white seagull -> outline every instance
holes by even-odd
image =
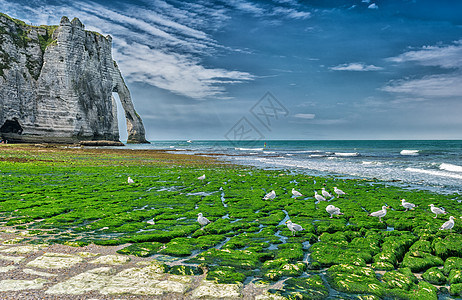
[[[330,198],[328,199],[332,198],[332,195],[328,192],[324,189],[326,188],[322,188],[322,195],[326,198]]]
[[[206,176],[204,175],[206,174],[204,174],[196,179],[200,180],[204,180]]]
[[[317,191],[315,191],[315,195],[314,196],[316,200],[321,201],[327,201],[324,197],[318,194]]]
[[[302,194],[298,191],[296,191],[293,187],[292,189],[292,193],[295,198],[298,197],[303,196],[303,194]]]
[[[292,231],[294,237],[296,231],[300,231],[304,230],[301,226],[295,223],[292,223],[291,219],[290,221],[289,219],[286,223],[289,230]]]
[[[382,209],[378,211],[370,213],[369,215],[368,213],[368,216],[379,217],[379,221],[382,222],[381,218],[385,216],[387,212],[387,210],[385,210],[389,207],[385,206],[382,206]]]
[[[401,199],[401,205],[405,208],[407,209],[404,211],[408,211],[410,209],[414,209],[412,208],[416,207],[416,205],[412,203],[406,202],[406,200],[405,199]]]
[[[330,218],[333,218],[333,215],[343,215],[343,213],[339,211],[341,210],[333,205],[329,205],[326,207],[326,211],[331,215]]]
[[[450,216],[449,221],[447,221],[438,229],[443,230],[451,230],[454,226],[455,222],[454,224],[454,217],[452,216]]]
[[[434,206],[434,204],[430,204],[429,207],[430,205],[431,212],[435,214],[435,217],[433,218],[437,218],[438,216],[438,214],[446,214],[446,210],[445,212],[444,208],[439,208]]]
[[[274,199],[276,196],[276,194],[274,190],[272,190],[272,191],[266,194],[263,199],[266,200],[270,199]]]
[[[202,213],[198,213],[198,215],[197,222],[202,226],[204,226],[212,222],[209,221],[211,220],[208,220],[205,216],[204,218]]]
[[[129,183],[127,184],[131,184],[134,183],[133,179],[130,178],[132,177],[128,177],[127,182]]]
[[[346,193],[336,187],[334,187],[334,191],[337,195],[337,198],[341,197],[339,196],[341,195],[345,195]]]

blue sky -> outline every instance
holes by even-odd
[[[197,1],[144,0],[124,1],[0,0],[0,11],[33,24],[58,24],[61,16],[78,17],[88,29],[113,36],[113,53],[131,92],[135,107],[145,123],[148,140],[178,139],[225,139],[230,130],[243,119],[267,139],[461,139],[462,129],[462,1],[359,0],[309,1],[283,0],[261,1],[251,0]],[[280,109],[269,112],[265,96],[268,91],[274,96]],[[255,114],[255,109],[266,109],[267,115]],[[121,138],[126,138],[122,121]],[[259,122],[264,116],[270,124]]]

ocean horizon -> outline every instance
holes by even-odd
[[[263,168],[279,169],[321,176],[335,176],[355,178],[374,179],[407,187],[429,190],[442,193],[462,193],[462,140],[281,140],[247,141],[211,140],[164,140],[154,141],[149,144],[126,144],[129,149],[147,149],[168,150],[190,154],[217,156],[221,159],[235,163]]]

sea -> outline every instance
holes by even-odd
[[[238,164],[254,166],[262,168],[286,170],[321,176],[337,176],[347,178],[357,178],[374,179],[384,182],[409,188],[423,189],[443,193],[455,193],[462,194],[462,140],[327,140],[318,141],[310,140],[281,140],[259,141],[215,141],[211,140],[201,141],[151,141],[151,144],[137,145],[126,145],[132,149],[160,149],[173,151],[177,153],[211,156]]]

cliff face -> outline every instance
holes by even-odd
[[[146,143],[145,130],[141,119],[134,109],[128,89],[115,62],[112,58],[112,38],[84,30],[84,25],[76,18],[71,23],[67,17],[63,17],[59,26],[30,26],[0,13],[0,136],[4,139],[20,142],[57,142],[68,143],[86,140],[106,140],[119,141],[119,136],[116,107],[113,91],[118,94],[126,116],[129,143]]]

